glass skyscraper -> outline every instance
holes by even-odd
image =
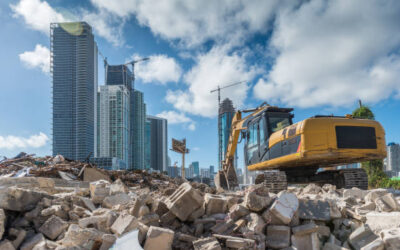
[[[145,127],[146,113],[146,109],[142,92],[135,90],[133,96],[134,96],[133,129],[133,140],[132,155],[133,169],[144,169],[145,145]]]
[[[144,168],[148,170],[151,169],[151,123],[147,118],[145,122],[144,145]]]
[[[200,173],[199,162],[197,161],[193,162],[191,164],[193,167],[194,176],[200,176]]]
[[[99,105],[100,103],[99,130],[99,150],[98,157],[116,157],[124,162],[126,166],[129,161],[130,139],[130,93],[127,87],[123,85],[104,85],[100,87],[100,98]]]
[[[167,143],[167,119],[161,118],[154,116],[147,116],[147,119],[150,123],[150,165],[151,169],[161,171],[167,171],[167,158],[168,154]]]
[[[220,105],[219,110],[219,118],[218,116],[219,122],[218,134],[219,142],[219,151],[218,149],[219,155],[218,154],[219,163],[219,167],[221,170],[222,165],[222,161],[224,161],[229,141],[229,138],[231,129],[231,125],[233,117],[235,114],[235,110],[233,106],[232,101],[226,97]],[[233,162],[236,170],[236,163],[237,153],[235,153],[235,158]]]
[[[95,154],[97,139],[97,112],[96,108],[97,96],[97,46],[94,40],[91,26],[84,22],[75,22],[71,23],[52,23],[50,26],[50,35],[51,67],[53,91],[53,112],[52,116],[53,130],[53,155],[60,154],[67,158],[75,160],[84,160],[91,154]]]

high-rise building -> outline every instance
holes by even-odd
[[[145,122],[144,145],[144,168],[148,170],[151,169],[151,123],[147,118]]]
[[[134,89],[133,82],[133,75],[131,71],[128,67],[127,65],[110,65],[106,64],[105,71],[105,77],[106,75],[105,84],[108,85],[123,85],[129,89],[129,90]]]
[[[219,156],[218,154],[219,164],[219,168],[220,170],[222,166],[222,162],[225,158],[226,153],[229,140],[230,133],[232,120],[234,115],[235,115],[235,109],[234,109],[232,101],[227,98],[222,101],[222,102],[219,107],[218,125],[219,151],[218,149]],[[234,166],[236,170],[237,154],[238,153],[235,153]]]
[[[209,169],[210,171],[210,177],[213,178],[214,178],[214,176],[215,170],[213,165],[210,165]]]
[[[116,157],[124,162],[126,166],[128,166],[130,145],[130,93],[128,89],[125,85],[104,85],[100,87],[100,93],[99,110],[100,108],[99,117],[99,148],[98,157]]]
[[[51,67],[53,91],[53,112],[52,116],[53,130],[53,155],[60,154],[67,158],[77,160],[84,160],[91,154],[96,154],[97,135],[97,112],[96,105],[97,93],[98,75],[97,66],[97,46],[93,35],[91,26],[84,22],[72,22],[68,23],[51,23],[50,28],[50,41]]]
[[[194,173],[193,171],[194,176],[200,176],[200,173],[199,162],[197,161],[193,162],[192,163],[193,169]]]
[[[134,89],[134,102],[133,109],[134,107],[133,118],[133,140],[132,155],[133,169],[144,169],[145,147],[145,128],[146,112],[146,108],[143,97],[143,93]]]
[[[147,115],[147,119],[150,123],[150,163],[151,169],[161,171],[167,171],[167,155],[168,157],[167,140],[168,136],[167,135],[168,130],[167,129],[167,119]]]
[[[200,177],[203,178],[210,178],[210,174],[211,176],[210,171],[209,169],[202,169],[204,168],[200,169],[201,170]]]
[[[400,171],[400,145],[392,142],[388,144],[387,149],[387,157],[385,171],[388,175],[393,176],[398,176]]]

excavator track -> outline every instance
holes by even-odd
[[[257,176],[255,180],[255,184],[258,184],[263,183],[270,191],[274,193],[278,193],[283,190],[287,190],[287,180],[285,172],[273,170],[274,171],[266,171],[258,175]]]
[[[368,176],[364,169],[344,169],[342,170],[337,170],[337,173],[335,173],[335,177],[334,181],[337,188],[350,188],[354,187],[365,190],[368,189]]]

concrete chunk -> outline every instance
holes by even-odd
[[[28,238],[22,245],[20,249],[23,250],[32,250],[34,246],[40,242],[45,240],[45,239],[42,233],[38,233],[32,237]]]
[[[267,234],[266,243],[269,248],[278,249],[289,247],[290,243],[290,227],[286,226],[274,225],[272,225],[267,227]]]
[[[343,196],[344,198],[351,197],[358,199],[362,199],[362,201],[365,197],[365,196],[370,192],[366,190],[362,190],[355,187],[351,188],[353,189],[345,189],[343,192]]]
[[[361,248],[361,250],[384,250],[385,246],[383,241],[381,239],[377,238],[377,239],[373,241],[367,245]],[[400,248],[396,248],[394,249],[398,249]]]
[[[380,234],[381,238],[382,238],[384,243],[385,249],[390,250],[400,249],[400,228],[392,228],[394,229],[383,230]]]
[[[119,193],[114,195],[105,197],[102,203],[103,207],[110,208],[111,208],[116,205],[127,205],[132,200],[131,198],[128,194],[124,193]]]
[[[368,226],[364,225],[355,230],[349,237],[348,241],[349,243],[354,249],[359,250],[363,247],[367,245],[378,238],[378,236],[374,234]]]
[[[41,199],[47,195],[46,193],[37,191],[20,188],[14,187],[10,187],[8,188],[0,190],[0,208],[2,209],[22,212],[32,210]]]
[[[4,240],[0,242],[0,249],[3,250],[15,250],[15,248],[12,243],[8,240]]]
[[[199,207],[203,205],[204,199],[200,192],[192,187],[189,183],[183,183],[173,194],[166,199],[166,204],[169,210],[177,217],[182,221],[186,221],[191,213]]]
[[[225,213],[227,209],[227,201],[225,197],[221,195],[215,195],[207,193],[206,193],[204,197],[205,211],[207,215],[215,214],[220,213]]]
[[[151,226],[150,227],[147,233],[147,238],[144,246],[144,250],[151,250],[155,249],[160,250],[168,250],[172,249],[172,244],[174,236],[174,232],[171,230],[163,228]]]
[[[393,212],[387,213],[371,212],[366,214],[366,224],[370,227],[372,231],[376,232],[381,230],[394,228],[399,227],[400,227],[400,212]]]
[[[328,242],[326,243],[325,243],[322,249],[323,250],[349,250],[348,248],[342,247],[332,243]]]
[[[45,235],[47,237],[52,240],[55,240],[67,227],[68,229],[68,223],[64,221],[60,218],[54,215],[48,219],[39,229],[39,231]]]
[[[200,240],[193,241],[193,244],[194,250],[221,250],[221,247],[218,241],[215,237],[207,237],[209,238],[198,239]]]
[[[110,192],[110,185],[108,181],[102,180],[98,180],[100,181],[91,182],[89,187],[91,199],[92,199],[93,203],[97,204],[101,204],[103,202],[104,198],[108,196]]]
[[[264,184],[260,184],[252,187],[248,190],[247,189],[246,194],[244,198],[244,202],[243,202],[248,209],[254,212],[259,212],[266,208],[268,206],[269,206],[272,201],[271,197],[270,197],[268,192],[268,188],[263,185]]]
[[[121,213],[119,216],[112,225],[110,230],[118,236],[120,236],[138,227],[138,220],[134,217],[131,215],[127,213]]]
[[[320,248],[320,241],[319,241],[317,233],[310,233],[312,234],[302,235],[292,235],[291,240],[294,247],[299,250],[319,250]]]
[[[313,223],[310,223],[306,224],[298,226],[292,228],[292,231],[294,235],[303,235],[313,233],[318,231],[318,225],[317,225]]]
[[[67,247],[77,247],[88,248],[90,249],[95,241],[100,242],[104,233],[92,228],[81,228],[77,225],[75,224],[71,224],[66,232],[64,237],[59,243],[64,246]]]
[[[262,234],[264,233],[264,229],[266,225],[266,224],[262,217],[260,216],[256,213],[250,213],[246,218],[247,222],[248,220],[247,228],[252,231],[253,231],[258,234]]]
[[[244,205],[240,204],[236,204],[232,206],[228,215],[231,219],[236,221],[244,216],[248,215],[250,212]]]
[[[114,195],[120,193],[128,193],[129,190],[127,186],[119,179],[118,179],[110,185],[110,195]]]
[[[316,200],[300,199],[299,202],[299,218],[302,219],[314,220],[329,221],[331,218],[331,214],[329,202],[327,201]]]
[[[84,171],[84,173],[83,180],[89,182],[93,182],[101,180],[104,180],[108,182],[111,182],[110,178],[108,176],[104,174],[100,171],[94,168],[90,168],[86,167]]]
[[[1,239],[4,233],[5,229],[6,220],[6,216],[4,210],[2,209],[0,209],[0,239]]]
[[[277,198],[274,202],[269,211],[273,214],[285,224],[289,224],[292,219],[294,214],[297,210],[299,207],[299,202],[295,194],[286,192],[287,191],[283,191],[279,193]]]
[[[395,196],[391,193],[389,193],[385,195],[380,197],[375,200],[375,203],[379,211],[384,212],[398,211],[399,209],[399,205],[394,197]]]

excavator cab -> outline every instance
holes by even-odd
[[[283,129],[293,124],[292,117],[293,119],[292,109],[284,108],[271,107],[266,110],[258,115],[248,120],[245,125],[247,128],[243,133],[245,140],[244,150],[245,162],[246,166],[251,165],[258,163],[275,155],[281,152],[274,152],[283,149],[281,148],[270,148],[275,151],[270,152],[269,146],[269,138],[271,134],[275,132]]]

